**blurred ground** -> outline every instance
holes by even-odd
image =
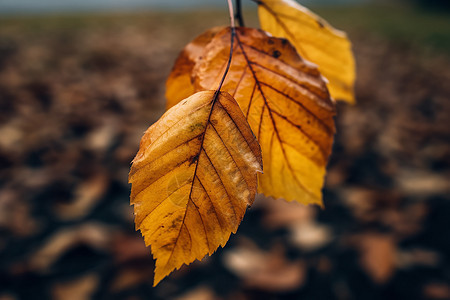
[[[448,15],[398,8],[360,7],[319,10],[330,21],[348,31],[354,44],[358,67],[357,106],[339,105],[337,119],[338,131],[324,191],[325,210],[259,197],[248,211],[236,235],[232,236],[225,249],[220,249],[212,256],[174,273],[152,289],[153,260],[139,233],[134,231],[127,174],[144,130],[164,112],[164,81],[176,56],[184,44],[207,28],[229,23],[225,12],[72,16],[54,17],[0,18],[0,299],[130,299],[243,299],[450,299],[450,84],[450,52]],[[249,15],[249,24],[255,23],[255,15]]]

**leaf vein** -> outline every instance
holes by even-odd
[[[192,198],[191,201],[196,209],[202,223],[205,234],[205,236],[209,251],[211,248],[211,246],[208,238],[208,234],[206,228],[203,218],[200,212],[199,208],[195,202],[194,202]]]

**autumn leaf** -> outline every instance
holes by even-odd
[[[147,130],[141,141],[140,148],[133,162],[128,181],[132,183],[131,204],[134,204],[136,229],[140,229],[146,244],[150,246],[156,261],[154,285],[175,269],[214,252],[220,246],[225,245],[231,233],[235,233],[245,213],[247,206],[252,204],[257,190],[257,172],[262,170],[261,150],[242,112],[233,97],[223,92],[205,91],[194,94],[169,110],[153,125]]]
[[[330,98],[324,81],[316,67],[301,58],[291,44],[285,39],[275,38],[260,30],[241,27],[236,29],[235,43],[231,66],[222,89],[233,95],[243,111],[261,146],[264,165],[264,174],[258,174],[259,183],[258,191],[266,195],[291,201],[296,200],[305,204],[322,204],[321,189],[323,185],[326,163],[330,154],[335,130],[333,117],[335,113],[335,104]],[[215,89],[219,84],[223,68],[226,64],[230,48],[230,29],[225,29],[216,35],[205,48],[203,58],[197,62],[193,70],[194,85],[197,90]]]
[[[197,37],[187,45],[185,47],[180,53],[166,82],[166,93],[165,95],[167,100],[166,107],[168,109],[180,102],[182,100],[190,96],[195,93],[194,87],[191,81],[191,75],[193,67],[202,54],[205,47],[217,33],[226,27],[213,27]]]
[[[335,29],[324,20],[293,0],[257,0],[260,23],[263,30],[270,32],[274,36],[287,38],[293,44],[300,55],[304,58],[318,65],[319,70],[329,81],[328,86],[331,96],[335,99],[354,103],[355,63],[351,47],[351,43],[344,32]]]

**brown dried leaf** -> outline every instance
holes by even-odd
[[[227,252],[225,256],[225,265],[242,279],[246,286],[263,290],[275,292],[288,291],[298,288],[304,284],[306,279],[306,266],[303,261],[288,261],[285,257],[284,248],[276,246],[269,252],[263,251],[252,243],[248,244]]]
[[[213,27],[197,37],[187,45],[185,47],[181,52],[178,57],[166,82],[166,93],[165,95],[167,100],[166,107],[168,109],[180,102],[182,100],[190,96],[195,93],[195,89],[192,83],[191,76],[192,70],[195,64],[200,58],[206,45],[208,44],[217,33],[224,29],[224,27]]]
[[[360,262],[362,266],[367,272],[374,282],[382,284],[388,281],[394,273],[396,266],[396,261],[397,247],[395,241],[391,236],[373,233],[370,233],[354,237],[360,252]]]
[[[58,283],[53,287],[52,292],[53,299],[58,300],[78,300],[91,299],[100,281],[98,274],[89,274],[82,277],[69,282],[64,282]]]

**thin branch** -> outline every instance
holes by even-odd
[[[230,50],[229,56],[227,64],[225,71],[218,88],[214,96],[213,105],[217,99],[226,77],[230,68],[231,64],[234,46],[235,32],[235,26],[234,11],[233,7],[232,0],[227,0],[229,9],[231,33]]]
[[[231,26],[233,29],[235,26],[235,22],[234,15],[235,17],[234,10],[232,0],[227,0],[229,10],[229,14],[230,18]]]
[[[239,25],[239,26],[243,27],[245,26],[242,11],[242,5],[241,0],[236,0],[236,15],[235,15],[238,21]]]

